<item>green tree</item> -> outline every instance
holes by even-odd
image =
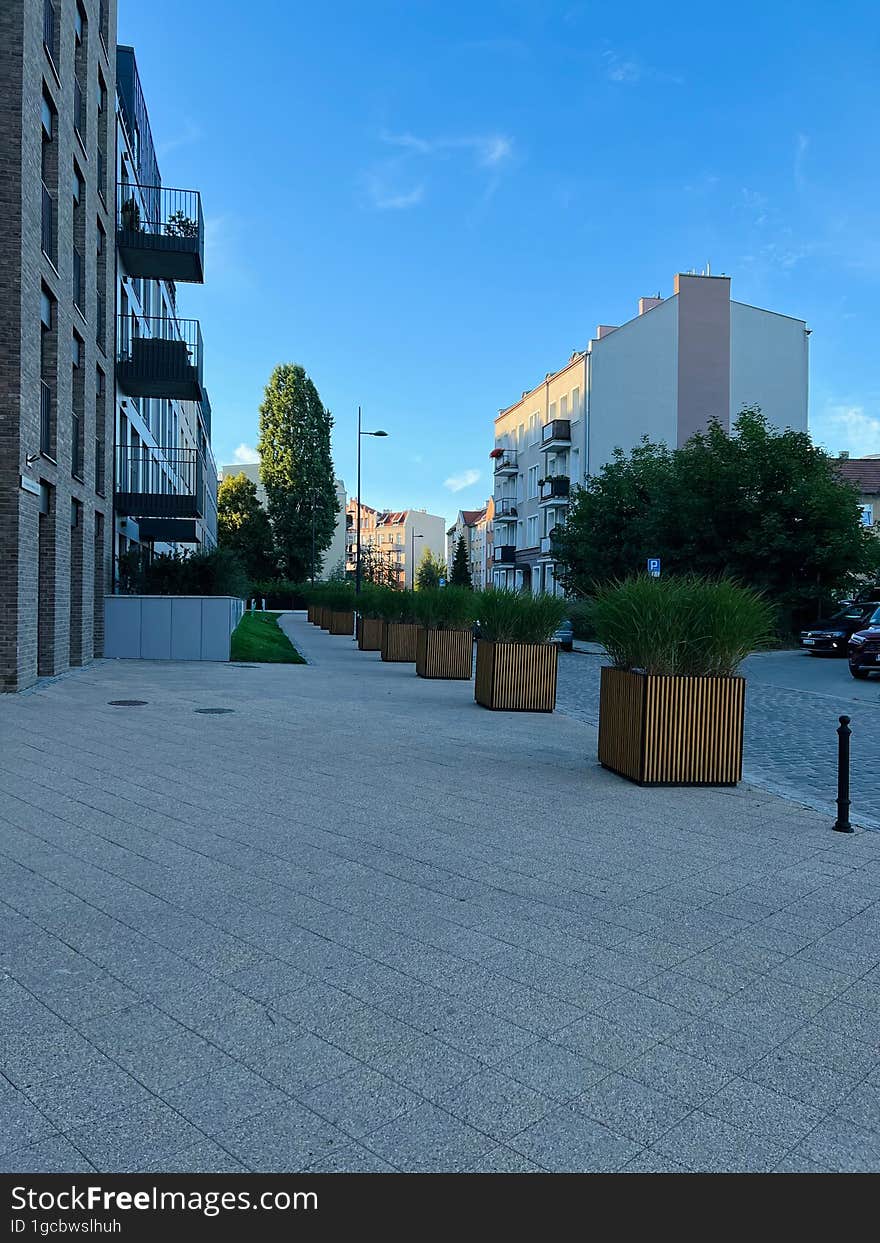
[[[324,407],[314,384],[300,365],[282,364],[273,369],[260,409],[259,448],[261,459],[261,478],[266,492],[268,514],[282,574],[294,581],[312,577],[332,539],[338,512],[330,439],[333,420],[328,410]],[[316,567],[312,565],[313,532]]]
[[[378,586],[397,588],[399,584],[398,572],[389,555],[371,543],[363,542],[361,548],[361,572],[362,582],[368,582]],[[349,576],[354,580],[354,570]]]
[[[237,554],[246,572],[253,581],[272,577],[276,570],[271,531],[268,517],[258,498],[256,484],[243,473],[233,476],[227,476],[220,482],[217,497],[218,521],[218,543],[220,547],[229,549]]]
[[[472,583],[468,565],[467,549],[465,537],[461,534],[456,544],[450,578],[450,585],[459,586],[471,587]]]
[[[664,572],[726,575],[761,591],[778,607],[781,626],[789,628],[813,615],[832,596],[849,588],[869,567],[871,535],[860,524],[857,491],[839,476],[833,459],[813,443],[807,433],[774,430],[757,407],[743,409],[730,434],[715,420],[675,451],[644,439],[628,456],[618,449],[612,461],[574,492],[567,522],[553,534],[559,579],[570,593],[588,596],[597,584],[644,569],[647,557],[661,557]]]
[[[426,547],[417,567],[415,589],[420,590],[437,588],[440,584],[440,579],[446,577],[447,569],[445,562],[436,557],[430,548]]]

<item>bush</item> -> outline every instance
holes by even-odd
[[[281,579],[253,581],[249,585],[247,599],[254,598],[259,602],[265,599],[267,609],[283,611],[306,608],[308,584],[299,583]]]
[[[475,602],[478,612],[480,637],[494,642],[543,643],[549,641],[565,616],[566,602],[563,597],[546,594],[491,588],[476,594]]]
[[[211,550],[191,552],[160,553],[151,556],[143,549],[133,549],[120,558],[119,569],[121,592],[131,594],[220,596],[225,595],[246,598],[248,590],[247,578],[238,556],[229,549],[215,548]]]
[[[416,618],[423,627],[434,629],[455,629],[462,630],[471,628],[476,620],[479,612],[478,597],[471,589],[450,586],[445,588],[431,589],[425,588],[418,591],[413,602]]]
[[[595,641],[596,636],[592,613],[593,605],[592,600],[586,598],[567,601],[567,615],[572,624],[573,638],[584,641]]]
[[[415,597],[417,593],[409,590],[399,590],[388,588],[378,587],[373,589],[372,599],[370,603],[373,610],[372,614],[364,614],[376,617],[390,623],[411,623],[417,621]]]
[[[653,579],[641,574],[597,590],[592,609],[596,635],[617,667],[661,675],[732,676],[744,658],[771,638],[775,612],[760,593],[724,578],[716,579],[691,575]]]

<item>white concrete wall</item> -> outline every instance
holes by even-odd
[[[230,637],[243,614],[244,601],[236,597],[160,596],[113,595],[105,597],[105,654],[107,658],[229,661]]]
[[[409,510],[403,530],[404,545],[405,587],[412,587],[414,569],[418,567],[426,548],[430,549],[436,559],[446,561],[446,521],[444,517],[430,514],[416,510]],[[415,568],[411,560],[414,547]],[[413,546],[413,533],[415,537]]]
[[[677,441],[677,299],[673,297],[592,344],[590,383],[588,471],[594,475],[611,459],[616,446],[629,453],[646,433],[652,441],[664,441],[673,448]]]
[[[345,486],[341,480],[335,479],[336,493],[339,508],[336,518],[336,524],[332,540],[323,558],[321,572],[321,576],[325,578],[332,574],[340,567],[344,570],[345,566],[346,534],[346,504],[347,500]]]
[[[731,300],[731,380],[730,415],[732,423],[744,405],[759,405],[770,423],[778,429],[790,428],[806,432],[808,423],[808,339],[805,322]]]

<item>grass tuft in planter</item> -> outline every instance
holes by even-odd
[[[355,597],[357,614],[356,633],[358,649],[362,651],[381,651],[385,622],[381,615],[382,594],[389,589],[367,583],[362,586],[360,594]]]
[[[689,575],[656,579],[641,575],[601,588],[596,592],[591,612],[597,638],[613,662],[601,670],[599,743],[600,764],[642,785],[734,785],[741,778],[745,681],[735,673],[747,655],[770,641],[774,611],[757,592],[728,580]]]
[[[562,597],[492,588],[477,595],[479,618],[475,688],[475,701],[490,709],[552,712],[555,706],[558,649],[549,641],[565,615],[566,603]]]
[[[431,678],[469,680],[473,670],[473,627],[479,612],[479,596],[468,588],[450,586],[442,589],[426,589],[415,592],[414,603],[415,613],[421,625],[417,642],[416,671],[420,677]]]
[[[416,649],[419,627],[416,616],[413,591],[405,590],[384,589],[377,599],[376,608],[384,623],[381,656],[383,661],[403,663],[414,663],[416,659]]]

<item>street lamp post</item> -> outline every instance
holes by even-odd
[[[361,430],[361,408],[359,404],[358,409],[357,471],[357,510],[356,533],[356,569],[355,578],[356,596],[360,594],[361,588],[361,455],[361,440],[363,436],[387,437],[388,433],[383,430],[365,432]]]
[[[414,530],[411,533],[411,589],[415,589],[415,566],[414,543],[416,537],[420,539],[424,538],[422,534],[416,534]]]

